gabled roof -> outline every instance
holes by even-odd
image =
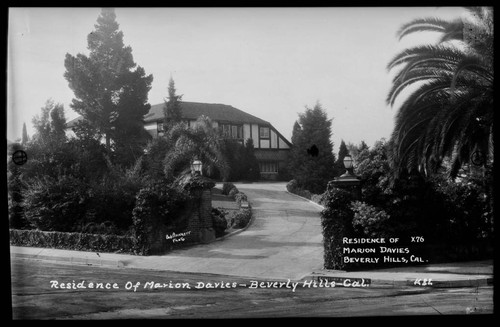
[[[217,121],[221,123],[227,122],[236,123],[250,123],[269,126],[272,125],[268,122],[229,105],[192,102],[185,102],[181,102],[182,114],[182,118],[190,120],[195,120],[202,115],[209,117],[212,121]],[[161,104],[152,105],[148,113],[144,117],[144,121],[145,123],[163,120],[164,117],[163,112],[164,103],[159,103]],[[66,123],[66,128],[70,128],[83,119],[84,118],[80,116]]]
[[[220,122],[245,123],[251,123],[263,125],[271,125],[270,123],[229,105],[192,102],[181,102],[182,116],[184,119],[195,120],[202,115],[208,116],[211,120]],[[149,113],[144,116],[145,123],[146,122],[158,121],[164,118],[163,111],[164,103],[152,105]]]

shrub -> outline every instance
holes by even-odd
[[[288,192],[293,193],[295,193],[295,191],[298,187],[298,183],[295,179],[291,179],[286,185],[286,188]]]
[[[212,208],[212,212],[211,213],[216,237],[220,237],[224,235],[225,231],[228,227],[227,218],[226,220],[227,211],[226,211],[221,208]]]
[[[289,172],[287,168],[285,167],[283,167],[279,169],[278,174],[278,180],[281,181],[290,181],[293,177]]]
[[[246,227],[250,221],[252,216],[251,209],[243,209],[241,210],[240,210],[234,215],[233,220],[234,218],[234,223],[233,227],[237,229],[240,229]]]
[[[311,200],[314,195],[314,194],[307,190],[300,187],[299,188],[298,182],[294,179],[287,183],[286,188],[288,192],[295,194],[307,199]]]
[[[310,191],[302,189],[298,189],[297,191],[296,189],[296,194],[300,196],[309,200],[311,199],[313,194]]]
[[[239,192],[239,190],[235,187],[233,188],[229,191],[228,196],[232,198],[232,199],[236,199],[236,194],[240,193]]]
[[[390,217],[384,210],[375,207],[363,202],[359,201],[353,201],[351,207],[354,213],[354,217],[352,223],[354,228],[361,230],[366,236],[373,237],[388,237],[387,232],[388,232],[386,224]]]
[[[228,182],[224,182],[222,188],[222,194],[227,195],[228,195],[230,191],[234,188],[235,188],[235,185],[232,183]]]
[[[116,168],[108,162],[108,173],[103,177],[88,180],[79,174],[74,175],[74,170],[68,175],[63,168],[54,176],[42,174],[30,178],[23,193],[24,201],[25,215],[31,226],[43,230],[71,232],[81,232],[83,228],[91,223],[108,225],[112,224],[116,233],[122,233],[128,230],[132,224],[132,211],[135,205],[135,197],[142,184],[141,178],[131,170],[127,171]]]
[[[119,179],[108,179],[106,178],[101,181],[96,181],[91,184],[88,194],[88,208],[86,218],[91,221],[97,224],[107,222],[109,222],[116,226],[116,228],[122,231],[127,230],[132,224],[132,212],[136,203],[136,196],[141,187],[141,183],[124,177]]]
[[[435,185],[437,194],[444,198],[444,207],[448,221],[448,232],[446,236],[451,242],[458,243],[471,243],[477,240],[488,238],[492,236],[492,225],[493,215],[488,196],[480,182],[473,180],[468,180],[463,182],[441,181]]]
[[[246,202],[248,200],[246,194],[243,193],[243,192],[240,192],[236,193],[234,197],[236,202],[241,206],[241,204],[244,200]]]
[[[323,200],[323,194],[312,194],[311,199],[314,202],[321,205]]]
[[[88,187],[78,179],[68,175],[63,175],[56,179],[51,177],[36,178],[31,182],[24,192],[24,205],[25,217],[31,225],[38,229],[48,231],[73,231],[85,217],[86,209],[89,202],[88,197]]]

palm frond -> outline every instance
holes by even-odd
[[[427,85],[432,82],[434,87],[437,91],[437,85],[439,85],[441,89],[445,89],[449,87],[451,83],[452,79],[451,74],[447,75],[442,72],[433,74],[430,70],[428,75],[420,75],[419,77],[420,72],[414,72],[407,75],[403,81],[398,83],[394,83],[390,91],[386,100],[389,105],[393,106],[398,96],[403,90],[412,85],[418,82],[425,81]]]
[[[410,62],[413,66],[419,63],[425,63],[430,61],[445,62],[453,64],[461,61],[464,56],[468,54],[462,49],[448,45],[439,44],[437,45],[422,45],[413,47],[405,50],[393,57],[387,65],[387,69],[390,70],[399,65]]]
[[[472,55],[464,58],[456,65],[451,85],[452,90],[455,88],[457,79],[460,74],[465,71],[471,73],[484,80],[492,85],[494,77],[493,75],[493,71],[489,69],[488,65],[481,57]]]
[[[408,35],[417,32],[439,32],[445,34],[450,34],[455,33],[462,28],[462,21],[458,19],[451,21],[444,20],[440,18],[434,17],[432,18],[419,18],[405,24],[398,30],[397,35],[399,38],[399,40]]]

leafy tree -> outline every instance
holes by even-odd
[[[67,155],[68,159],[72,157],[75,158],[71,172],[74,176],[79,178],[88,182],[101,179],[108,173],[108,168],[106,163],[107,153],[105,146],[101,142],[101,137],[94,127],[91,126],[88,121],[79,121],[73,129],[76,136],[75,138],[71,138],[67,143]]]
[[[327,114],[319,102],[312,109],[307,107],[304,113],[299,114],[299,119],[295,124],[292,138],[295,142],[291,151],[290,156],[289,170],[294,179],[298,181],[298,186],[317,194],[323,193],[326,188],[327,183],[336,175],[335,160],[335,156],[333,153],[333,144],[331,140],[332,133],[331,128],[332,120],[327,118]]]
[[[399,174],[404,170],[417,170],[426,175],[434,174],[446,158],[450,158],[450,176],[455,177],[462,166],[469,164],[472,153],[479,155],[484,163],[492,160],[493,144],[492,138],[493,132],[493,8],[469,7],[470,18],[448,21],[437,18],[423,18],[412,21],[402,26],[398,33],[399,38],[418,32],[439,32],[442,36],[437,44],[417,46],[406,50],[395,56],[388,64],[388,70],[399,69],[393,79],[393,84],[386,101],[392,106],[404,90],[410,90],[410,94],[399,107],[392,136],[393,150],[391,155],[395,173]]]
[[[27,178],[44,175],[56,176],[59,169],[67,168],[70,160],[70,156],[66,152],[66,137],[64,128],[66,123],[66,119],[64,113],[64,108],[62,104],[56,103],[52,100],[48,100],[43,108],[41,108],[41,113],[34,116],[32,121],[35,129],[35,132],[30,142],[26,143],[26,150],[30,158],[26,164],[22,167],[23,175]]]
[[[362,190],[364,199],[374,204],[379,205],[385,201],[387,197],[387,194],[391,193],[392,180],[388,178],[391,176],[390,165],[388,155],[390,146],[384,138],[380,140],[376,141],[371,149],[367,148],[363,149],[358,156],[355,171],[356,175],[361,179],[363,185]]]
[[[63,143],[67,140],[65,131],[66,121],[64,112],[64,108],[62,104],[56,104],[50,112],[50,127],[51,125],[50,135],[51,141],[59,144]]]
[[[45,106],[41,108],[41,113],[33,117],[32,121],[35,131],[32,141],[36,143],[41,147],[48,147],[52,145],[58,144],[66,140],[64,126],[66,122],[63,104],[55,103],[52,99],[46,100]]]
[[[182,95],[177,95],[175,85],[173,78],[170,78],[169,82],[168,91],[168,101],[166,101],[163,110],[165,119],[164,120],[164,124],[166,127],[174,125],[182,120],[182,110],[181,105]]]
[[[74,93],[75,97],[72,101],[71,108],[81,115],[105,138],[108,151],[114,150],[118,161],[129,164],[142,153],[142,148],[147,141],[147,133],[143,127],[143,117],[150,109],[147,99],[153,77],[145,74],[145,70],[134,62],[131,47],[123,44],[123,32],[119,31],[119,25],[116,21],[116,16],[113,9],[103,9],[97,20],[94,31],[89,34],[87,39],[89,55],[79,54],[75,56],[66,53],[65,64],[66,71],[64,75]]]

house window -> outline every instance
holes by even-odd
[[[270,135],[270,131],[269,127],[260,127],[260,138],[267,139],[269,139]]]
[[[270,161],[272,162],[259,162],[259,168],[261,173],[277,173],[278,171],[278,162],[274,161]]]
[[[164,123],[160,122],[157,122],[157,131],[158,133],[163,132],[164,132]]]
[[[239,125],[221,124],[220,128],[224,137],[236,139],[243,139],[243,126]]]
[[[223,136],[224,135],[226,137],[230,137],[230,125],[222,125]]]

